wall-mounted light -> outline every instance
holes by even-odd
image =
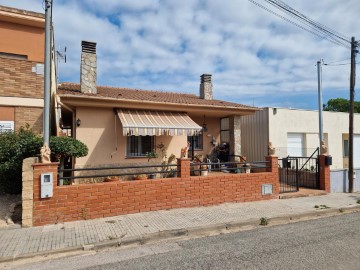
[[[81,120],[79,118],[76,120],[76,124],[78,128],[81,124]]]

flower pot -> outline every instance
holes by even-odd
[[[118,181],[121,179],[117,176],[112,176],[110,177],[106,177],[104,180],[104,182],[111,182]]]
[[[201,176],[208,176],[208,171],[201,171]]]
[[[156,179],[156,174],[150,174],[149,177],[149,179]]]
[[[144,180],[148,179],[147,175],[146,175],[140,174],[142,175],[135,175],[134,178],[136,180]]]

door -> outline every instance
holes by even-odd
[[[288,156],[297,157],[301,157],[305,155],[303,155],[304,143],[304,137],[302,133],[288,133],[287,136],[287,152]]]

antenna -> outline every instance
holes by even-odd
[[[56,82],[58,85],[59,71],[59,63],[62,61],[64,61],[65,64],[67,61],[66,55],[67,49],[66,45],[63,49],[60,45],[58,50],[56,50]]]

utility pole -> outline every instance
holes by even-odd
[[[320,59],[317,63],[318,81],[318,98],[319,116],[319,149],[321,149],[321,143],[323,140],[323,110],[322,91],[322,66],[321,68],[322,63],[322,59]]]
[[[51,88],[50,90],[51,84],[51,20],[52,20],[51,16],[52,4],[52,0],[45,0],[45,58],[44,56],[45,61],[44,66],[44,99],[43,122],[43,144],[47,144],[49,147],[50,141],[50,96]]]
[[[354,112],[354,95],[355,89],[354,91],[355,85],[355,67],[356,69],[355,61],[356,53],[358,52],[356,49],[358,44],[355,40],[355,37],[352,37],[351,42],[351,63],[350,84],[350,98],[349,119],[349,169],[348,173],[349,187],[349,193],[353,193],[354,172],[353,163],[353,132]]]

